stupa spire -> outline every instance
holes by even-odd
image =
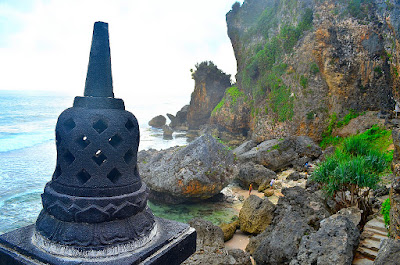
[[[102,22],[96,22],[94,25],[92,41],[85,87],[84,96],[95,97],[114,97],[112,81],[111,62],[108,27],[108,23]]]

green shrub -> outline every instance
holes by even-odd
[[[312,63],[310,66],[310,72],[315,75],[315,74],[319,73],[320,70],[319,69],[318,65],[316,63]]]
[[[300,84],[305,90],[307,87],[308,83],[308,79],[303,75],[301,75],[300,78]]]
[[[390,223],[390,209],[391,207],[390,200],[388,197],[382,204],[381,210],[381,214],[382,214],[384,219],[385,225],[386,228],[389,229]]]

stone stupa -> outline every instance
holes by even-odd
[[[195,252],[196,244],[196,232],[188,225],[155,217],[147,206],[148,188],[141,180],[137,166],[137,154],[139,143],[139,127],[135,116],[126,110],[122,99],[114,98],[111,69],[111,61],[108,31],[108,23],[96,22],[94,26],[92,43],[84,94],[84,97],[76,97],[72,108],[67,109],[59,116],[56,128],[57,164],[51,181],[47,183],[42,196],[43,208],[35,224],[18,229],[0,236],[0,264],[94,264],[98,265],[113,264],[179,264]]]

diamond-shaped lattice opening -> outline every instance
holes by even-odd
[[[115,184],[119,179],[122,175],[116,168],[115,168],[110,171],[110,172],[107,176],[108,179]]]
[[[58,165],[57,165],[53,175],[54,179],[56,179],[62,174],[61,167]]]
[[[71,118],[67,120],[66,120],[63,125],[64,125],[64,127],[67,131],[71,131],[74,127],[75,129],[76,124],[72,118]]]
[[[128,120],[125,124],[125,127],[130,131],[132,131],[134,127],[134,123],[129,119]]]
[[[93,124],[93,128],[100,134],[105,130],[106,130],[108,126],[107,123],[100,119],[101,120],[99,120]]]
[[[107,157],[103,154],[101,150],[98,150],[92,158],[92,160],[96,162],[96,164],[100,166],[102,164],[106,161]]]
[[[123,139],[117,134],[116,134],[110,138],[109,139],[109,144],[113,146],[115,148],[116,148],[122,143]]]
[[[73,161],[74,163],[75,158],[71,152],[67,150],[64,154],[64,156],[63,156],[65,160],[68,164],[69,166]]]
[[[125,161],[128,165],[132,160],[134,155],[134,151],[133,153],[132,149],[130,149],[125,153],[124,158]]]
[[[89,173],[84,169],[82,169],[76,176],[76,177],[80,183],[82,185],[86,183],[91,177]]]
[[[91,143],[87,137],[88,136],[83,135],[81,136],[76,139],[76,143],[83,149],[84,149]]]

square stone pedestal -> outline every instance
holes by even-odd
[[[118,265],[147,264],[172,265],[179,264],[185,260],[196,251],[196,231],[186,224],[160,218],[156,218],[156,222],[158,226],[157,235],[153,240],[143,247],[134,251],[121,254],[116,256],[112,256],[105,258],[83,259],[85,258],[74,258],[54,255],[44,252],[32,244],[32,235],[35,229],[34,225],[27,226],[2,235],[0,237],[0,265],[36,265],[40,264],[63,265]]]

